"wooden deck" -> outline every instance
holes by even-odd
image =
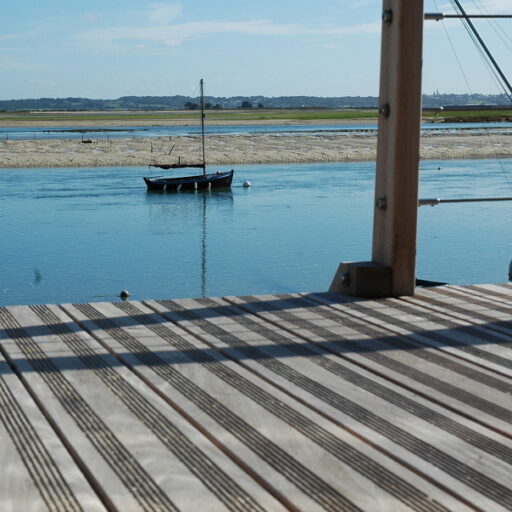
[[[485,285],[418,289],[415,297],[374,301],[324,294],[236,297],[209,299],[3,307],[0,311],[0,495],[2,512],[49,511],[312,511],[512,511],[512,285]]]

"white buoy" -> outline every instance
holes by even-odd
[[[123,301],[128,299],[129,295],[130,295],[128,291],[126,290],[122,290],[119,295],[119,296]]]
[[[252,185],[250,181],[246,180],[245,179],[242,185],[242,186],[248,188],[246,187],[251,187]]]

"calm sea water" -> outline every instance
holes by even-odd
[[[259,165],[237,167],[232,191],[204,193],[148,194],[142,180],[147,168],[39,169],[0,169],[0,220],[3,232],[0,250],[0,305],[19,304],[115,300],[122,289],[128,289],[132,299],[167,298],[326,290],[340,261],[367,260],[371,255],[374,173],[374,163],[340,163],[330,164]],[[417,274],[420,278],[459,284],[505,282],[512,253],[512,202],[439,205],[420,208]],[[512,161],[483,161],[431,161],[422,163],[420,197],[451,198],[512,195]],[[248,189],[241,187],[240,179],[249,179],[254,185]]]
[[[79,140],[83,138],[97,139],[171,137],[178,136],[198,135],[200,131],[199,125],[194,126],[121,126],[109,128],[94,126],[79,126],[63,128],[55,127],[0,127],[0,140],[36,140],[59,139],[74,139]],[[305,125],[267,125],[245,126],[219,126],[207,125],[207,134],[238,134],[261,133],[286,134],[305,134],[318,133],[335,134],[368,133],[374,135],[377,128],[376,122],[367,124]],[[423,132],[444,133],[456,133],[461,131],[475,133],[497,132],[512,133],[512,123],[508,122],[498,123],[423,123],[422,128]]]

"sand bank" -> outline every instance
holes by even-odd
[[[99,140],[86,145],[79,140],[34,140],[26,141],[6,140],[0,141],[0,168],[126,166],[143,166],[155,163],[197,162],[200,158],[199,141],[197,136],[143,138]],[[362,133],[358,134],[285,134],[210,135],[206,137],[207,164],[240,164],[363,161],[375,160],[376,153],[376,136]],[[427,160],[497,158],[512,158],[512,136],[500,134],[483,135],[467,134],[448,135],[444,134],[426,134],[421,139],[421,158]]]
[[[93,126],[95,127],[108,128],[160,126],[199,126],[198,117],[180,118],[179,116],[169,117],[168,113],[164,113],[160,119],[157,112],[141,112],[141,115],[148,115],[148,119],[129,117],[135,112],[115,112],[116,118],[99,119],[95,114],[109,116],[108,112],[103,112],[78,113],[74,112],[69,114],[70,120],[64,119],[66,113],[58,112],[54,113],[61,119],[54,118],[46,120],[44,116],[30,120],[21,118],[17,119],[9,118],[10,114],[0,114],[0,126],[5,128],[16,127],[20,128],[43,127],[63,128],[67,127],[86,128]],[[253,119],[249,118],[244,119],[242,111],[232,111],[235,116],[228,119],[216,118],[215,114],[207,113],[208,127],[215,126],[249,126],[272,125],[288,126],[301,125],[346,125],[377,124],[377,117],[344,119]],[[45,116],[51,116],[52,112],[46,112]],[[222,111],[229,115],[230,111]],[[91,116],[89,121],[87,115]]]

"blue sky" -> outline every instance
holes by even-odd
[[[0,21],[0,99],[79,96],[93,98],[114,98],[127,95],[196,95],[198,79],[204,76],[207,94],[216,96],[249,95],[279,96],[283,95],[354,96],[378,95],[381,0],[185,0],[174,2],[155,2],[143,0],[17,0],[3,3]],[[460,22],[456,21],[429,22],[425,25],[423,92],[500,92],[481,63]],[[478,23],[507,75],[512,79],[512,20],[498,22],[505,33],[499,37],[486,20]],[[512,13],[512,0],[463,0],[463,4],[469,13],[483,8],[495,13]],[[425,11],[452,12],[448,0],[425,0]],[[464,71],[460,70],[445,33],[446,27]]]

